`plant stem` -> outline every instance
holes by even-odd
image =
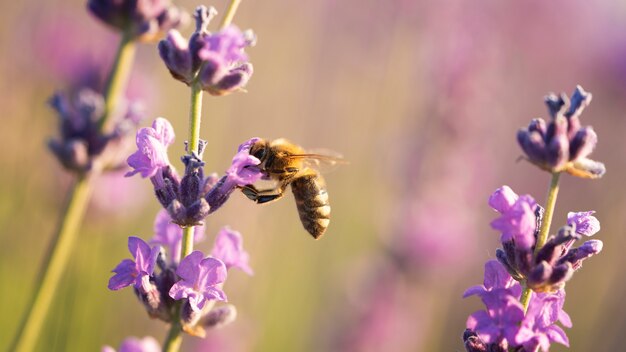
[[[68,198],[58,227],[39,274],[33,296],[27,307],[28,310],[18,330],[10,351],[24,352],[33,350],[51,303],[54,294],[57,290],[60,279],[64,271],[75,243],[76,236],[91,194],[90,177],[79,177],[75,183]]]
[[[187,149],[188,154],[196,154],[200,157],[200,133],[203,91],[197,76],[191,86],[191,91],[189,121],[189,137]],[[163,346],[163,352],[175,352],[179,351],[182,340],[182,326],[180,320],[180,316],[182,301],[177,301],[174,311],[171,326]],[[193,251],[194,237],[194,227],[190,226],[183,228],[183,234],[180,258],[181,261]],[[220,25],[221,30],[230,24],[236,12],[241,0],[232,0]]]
[[[557,199],[559,188],[559,183],[560,173],[555,171],[552,176],[548,192],[546,199],[544,216],[543,217],[534,252],[536,256],[538,252],[544,245],[547,240]]]
[[[189,119],[189,132],[188,153],[190,154],[194,153],[199,154],[200,132],[201,119],[202,101],[202,95],[203,91],[201,86],[197,79],[191,84],[191,99]]]
[[[109,132],[112,128],[112,122],[111,115],[117,107],[127,84],[134,59],[136,48],[135,42],[131,36],[126,31],[122,35],[113,66],[104,92],[105,102],[105,111],[103,116],[99,122],[100,131]]]
[[[98,176],[99,170],[93,169],[90,176],[79,175],[73,186],[64,208],[60,215],[59,224],[41,269],[39,273],[34,293],[27,307],[27,311],[15,335],[10,351],[25,352],[32,351],[39,335],[50,306],[53,296],[57,290],[60,278],[65,269],[76,240],[78,229],[88,205],[91,194],[91,180]],[[134,43],[127,34],[123,34],[120,43],[114,64],[110,73],[105,93],[105,113],[99,122],[101,131],[106,132],[111,122],[111,115],[125,90],[134,57]]]
[[[241,0],[232,0],[230,3],[220,24],[220,29],[223,29],[229,25],[230,25],[239,6],[241,2]]]
[[[179,351],[182,343],[182,326],[179,318],[181,309],[180,301],[176,303],[173,316],[172,324],[162,348],[162,352],[175,352]]]
[[[554,172],[552,175],[545,204],[545,209],[541,225],[536,242],[534,253],[536,255],[541,248],[545,245],[549,234],[559,189],[559,184],[560,172]],[[524,283],[525,288],[522,293],[520,300],[524,307],[525,312],[527,310],[532,294],[532,289],[528,288]]]

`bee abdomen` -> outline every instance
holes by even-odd
[[[305,229],[316,239],[323,235],[329,225],[330,217],[330,207],[328,199],[328,195],[322,178],[317,174],[309,174],[297,178],[291,182],[292,189],[301,221]]]

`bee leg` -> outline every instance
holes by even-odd
[[[272,189],[260,190],[256,189],[253,185],[246,185],[241,188],[242,193],[249,199],[254,201],[259,204],[270,202],[276,200],[280,198],[284,195],[284,191],[286,187],[286,185],[278,187]]]

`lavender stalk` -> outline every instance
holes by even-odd
[[[203,89],[200,80],[200,74],[201,68],[193,79],[191,86],[191,91],[189,121],[189,140],[187,146],[190,156],[195,156],[201,160],[202,150],[200,135],[202,108]],[[163,351],[170,352],[174,352],[179,351],[182,340],[182,335],[183,327],[179,319],[175,319],[172,323],[164,344]],[[194,236],[194,226],[183,227],[182,248],[180,255],[180,261],[193,252]],[[241,0],[232,0],[226,13],[219,28],[223,29],[231,23]],[[182,306],[182,302],[176,302],[174,317],[180,316]],[[207,17],[212,15],[209,12]]]
[[[61,215],[60,221],[37,279],[37,284],[24,317],[9,351],[33,351],[34,347],[49,309],[54,294],[57,290],[59,281],[62,276],[75,243],[79,227],[88,204],[91,193],[91,179],[87,177],[79,177],[75,182],[69,195]]]
[[[91,14],[121,34],[121,40],[106,85],[104,96],[99,93],[85,87],[78,87],[75,97],[56,93],[50,101],[60,118],[60,138],[49,141],[50,149],[68,171],[76,175],[76,179],[63,211],[60,216],[59,226],[53,237],[49,252],[43,264],[31,302],[12,343],[11,351],[32,351],[36,342],[50,305],[75,243],[78,229],[89,202],[91,193],[91,181],[106,169],[118,167],[116,158],[123,146],[123,139],[127,136],[128,128],[123,126],[133,125],[135,115],[130,107],[123,118],[114,118],[123,96],[134,59],[135,43],[139,40],[146,41],[157,38],[164,31],[182,24],[187,16],[184,12],[168,3],[153,3],[149,6],[106,0],[89,0],[87,6]]]

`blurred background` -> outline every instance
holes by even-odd
[[[626,282],[622,268],[626,263],[626,192],[623,187],[626,168],[626,3],[618,1],[461,1],[358,0],[276,1],[243,1],[234,21],[242,28],[252,28],[258,36],[258,46],[247,50],[256,69],[245,94],[204,98],[202,136],[208,143],[204,157],[208,170],[225,171],[240,142],[252,137],[287,138],[307,148],[328,148],[342,153],[351,163],[326,176],[332,208],[332,220],[326,235],[316,242],[302,229],[291,194],[278,202],[259,207],[238,194],[206,221],[208,240],[198,247],[207,252],[218,229],[227,224],[243,234],[255,276],[232,272],[225,286],[230,302],[238,307],[239,317],[233,324],[210,333],[206,340],[185,337],[184,351],[463,351],[461,337],[468,314],[483,308],[477,298],[461,299],[464,289],[482,282],[484,261],[494,256],[499,236],[488,224],[496,215],[485,203],[491,192],[504,183],[543,202],[550,176],[522,160],[514,134],[534,117],[548,117],[542,97],[550,91],[571,93],[578,83],[595,96],[581,119],[595,128],[600,139],[593,158],[604,162],[609,172],[597,182],[564,176],[553,226],[564,225],[568,211],[596,210],[603,230],[595,237],[605,242],[604,253],[588,261],[567,286],[566,309],[575,325],[567,331],[573,351],[619,351],[626,343]],[[119,38],[85,12],[85,1],[44,1],[1,2],[0,128],[0,349],[7,348],[25,308],[71,180],[46,149],[46,140],[56,134],[56,118],[45,102],[54,90],[68,87],[87,66],[100,65],[107,72]],[[112,293],[106,288],[111,269],[127,256],[127,236],[153,237],[153,220],[159,208],[149,181],[115,174],[100,178],[74,251],[37,347],[43,351],[98,351],[103,344],[117,347],[126,336],[153,336],[162,343],[167,330],[163,323],[150,320],[130,289]],[[158,58],[155,44],[140,44],[128,95],[142,98],[147,111],[144,127],[159,115],[169,118],[177,132],[177,142],[170,150],[170,158],[176,166],[187,132],[189,89],[172,78]],[[217,0],[210,4],[223,11],[227,0]],[[190,12],[199,2],[179,1]],[[554,345],[552,351],[566,351],[565,347]]]

